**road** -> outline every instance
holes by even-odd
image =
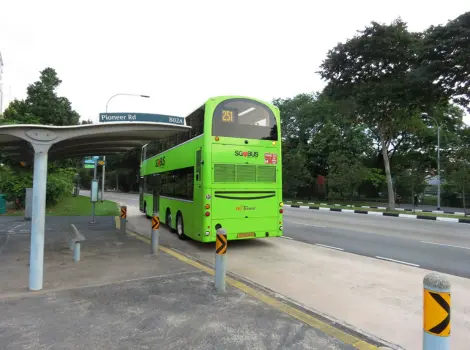
[[[284,216],[284,230],[285,238],[295,240],[329,249],[337,250],[388,261],[419,268],[427,269],[467,278],[470,278],[470,225],[454,223],[377,216],[312,210],[306,209],[285,207]],[[138,207],[138,194],[131,194],[105,192],[105,199],[117,201],[132,206]]]

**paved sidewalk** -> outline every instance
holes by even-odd
[[[149,246],[132,237],[119,237],[116,231],[89,229],[82,221],[81,229],[87,240],[82,245],[82,260],[75,264],[64,238],[65,230],[46,231],[44,291],[29,292],[27,288],[29,251],[29,234],[12,234],[4,245],[0,261],[0,349],[80,349],[85,348],[156,349],[372,349],[376,347],[318,320],[314,324],[313,317],[239,282],[228,284],[226,293],[218,293],[214,290],[213,277],[196,263],[177,253],[167,254],[162,250],[156,256],[149,254]],[[104,218],[101,227],[107,226],[108,221]],[[74,218],[70,218],[68,223],[74,223]]]

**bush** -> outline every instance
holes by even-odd
[[[32,188],[33,182],[33,174],[31,170],[25,169],[12,169],[3,165],[0,169],[0,193],[6,194],[6,201],[15,201],[17,197],[24,203],[25,200],[26,188]],[[55,168],[48,175],[46,193],[46,205],[48,206],[57,204],[64,196],[71,194],[72,190],[72,180],[75,173],[75,169],[59,169]]]

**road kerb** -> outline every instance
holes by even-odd
[[[378,344],[376,345],[348,333],[325,322],[294,306],[292,306],[267,294],[262,291],[251,287],[237,279],[228,276],[225,281],[230,285],[261,301],[282,312],[287,314],[308,325],[320,331],[360,350],[375,350],[380,349]],[[215,274],[214,269],[192,259],[173,249],[159,245],[159,250],[172,256],[179,260],[205,272],[211,275]],[[145,243],[150,244],[150,239],[137,233],[127,230],[127,233]]]
[[[470,224],[470,219],[466,218],[451,218],[435,216],[428,216],[416,214],[397,213],[383,212],[379,211],[379,212],[355,209],[357,210],[325,207],[309,205],[309,206],[304,205],[292,204],[287,204],[283,206],[289,208],[314,210],[336,212],[352,213],[359,214],[370,214],[378,216],[403,218],[408,219],[429,220],[451,222],[455,223],[459,223]]]

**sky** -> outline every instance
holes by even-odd
[[[105,111],[107,101],[112,95],[121,93],[150,95],[149,99],[131,96],[117,96],[110,101],[108,111],[113,112],[142,112],[186,116],[211,96],[224,95],[245,95],[269,101],[321,90],[325,84],[316,72],[329,49],[353,36],[372,21],[388,23],[399,17],[406,21],[411,31],[421,31],[432,25],[442,24],[470,10],[469,0],[448,0],[444,2],[416,0],[398,0],[386,2],[363,0],[316,1],[312,0],[267,1],[157,0],[149,1],[91,0],[0,0],[0,51],[4,60],[3,75],[4,107],[14,98],[25,99],[27,86],[39,79],[39,72],[48,66],[54,68],[62,81],[57,93],[70,99],[73,107],[83,118],[97,122],[99,113]],[[465,122],[470,123],[470,117],[466,115]]]

